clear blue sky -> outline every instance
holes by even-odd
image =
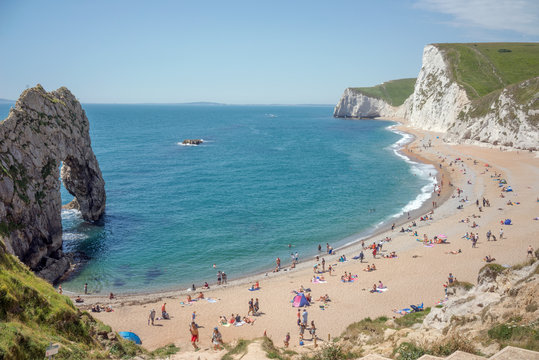
[[[40,83],[49,91],[65,85],[83,102],[113,103],[210,101],[241,104],[266,103],[314,103],[335,104],[346,87],[375,85],[387,80],[417,76],[421,65],[422,50],[426,44],[438,42],[537,41],[539,37],[539,0],[408,0],[382,1],[339,0],[213,1],[74,1],[0,0],[0,98],[16,99],[25,88]]]

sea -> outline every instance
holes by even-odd
[[[117,293],[185,289],[192,284],[215,283],[217,270],[226,271],[229,280],[274,269],[277,256],[286,264],[291,262],[291,255],[297,252],[301,261],[317,255],[319,243],[324,251],[327,243],[336,248],[363,237],[390,224],[403,214],[418,208],[428,199],[433,189],[435,167],[415,162],[397,152],[412,136],[395,130],[393,122],[374,120],[357,120],[333,118],[333,106],[149,105],[82,104],[89,119],[92,144],[106,183],[107,202],[105,215],[99,224],[86,224],[76,210],[62,210],[64,251],[84,254],[85,262],[62,285],[65,291],[80,292],[86,282],[91,293]],[[183,139],[204,139],[199,146],[184,146]],[[0,119],[6,117],[12,104],[0,104]],[[62,202],[68,203],[73,197],[62,187]]]

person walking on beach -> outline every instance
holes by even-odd
[[[153,327],[154,323],[155,317],[156,312],[155,309],[151,309],[149,315],[148,321],[148,325],[150,325],[150,322]]]
[[[223,344],[222,336],[219,331],[217,327],[215,327],[213,332],[211,341],[212,341],[213,346],[214,350],[220,350],[220,345]]]
[[[333,270],[332,265],[329,265],[328,272],[329,270],[329,274],[331,277],[332,273],[332,268]]]
[[[490,238],[492,234],[491,230],[489,229],[487,233],[486,232],[487,241],[490,241]]]
[[[527,257],[532,257],[532,259],[534,255],[533,254],[534,250],[532,246],[530,244],[527,251]]]
[[[195,351],[198,351],[199,349],[199,348],[196,343],[199,341],[199,333],[198,328],[194,321],[193,321],[190,326],[189,328],[191,335],[191,342],[193,346]]]
[[[248,303],[248,311],[247,315],[251,314],[250,313],[254,315],[254,307],[253,298],[251,298]]]
[[[306,309],[304,309],[302,313],[302,323],[305,325],[307,325],[308,321],[308,313]]]
[[[316,329],[314,321],[311,321],[311,329],[310,327],[311,340],[313,340],[316,336]]]
[[[360,262],[362,263],[364,258],[364,254],[363,250],[362,250],[359,255]]]
[[[259,307],[259,300],[260,299],[256,298],[254,304],[254,314],[252,315],[258,315]]]
[[[503,234],[504,232],[502,228],[500,228],[499,239],[502,240],[503,238]]]

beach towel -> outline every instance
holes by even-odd
[[[314,283],[327,283],[327,281],[325,280],[321,280],[317,279],[315,280],[311,280],[313,284]]]
[[[377,291],[380,292],[384,292],[388,290],[388,288],[386,287],[382,288],[378,288]]]
[[[237,327],[244,325],[246,323],[243,321],[239,322],[237,322],[233,325]]]
[[[229,323],[225,323],[227,324],[220,323],[220,325],[222,325],[224,327],[229,327],[232,325]]]
[[[247,290],[252,291],[256,291],[261,289],[259,288],[250,288]]]
[[[214,303],[216,303],[218,300],[211,298],[206,298],[207,302]]]
[[[404,315],[408,313],[410,313],[413,311],[409,308],[405,308],[403,309],[399,309],[401,310],[394,309],[393,312],[401,315]]]
[[[434,247],[434,245],[432,244],[428,244],[424,245],[424,247]]]

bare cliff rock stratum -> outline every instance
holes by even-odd
[[[539,82],[535,48],[539,48],[539,44],[515,44],[523,47],[528,46],[530,50],[524,54],[530,58],[517,64],[518,57],[513,64],[511,58],[504,59],[502,56],[510,57],[512,50],[502,48],[511,44],[494,44],[488,49],[482,49],[474,44],[432,44],[425,47],[423,53],[422,66],[412,93],[400,106],[391,106],[385,99],[350,88],[346,89],[334,111],[334,117],[370,117],[401,118],[412,127],[444,133],[444,140],[452,142],[482,143],[534,150],[539,149]],[[524,70],[519,73],[521,78],[527,74],[531,77],[516,81],[517,77],[510,72],[519,72],[519,68]],[[476,71],[464,61],[472,63],[478,62]],[[491,60],[498,61],[499,68]],[[467,73],[462,69],[468,65]]]
[[[40,276],[52,282],[56,280],[68,270],[70,263],[62,250],[62,239],[60,175],[66,189],[75,197],[70,207],[80,210],[84,219],[93,222],[99,220],[104,212],[106,203],[105,184],[96,158],[92,150],[89,132],[89,122],[80,104],[70,91],[63,87],[55,91],[47,92],[39,85],[24,91],[10,112],[8,117],[0,123],[0,237],[4,242],[8,252],[17,256]]]

